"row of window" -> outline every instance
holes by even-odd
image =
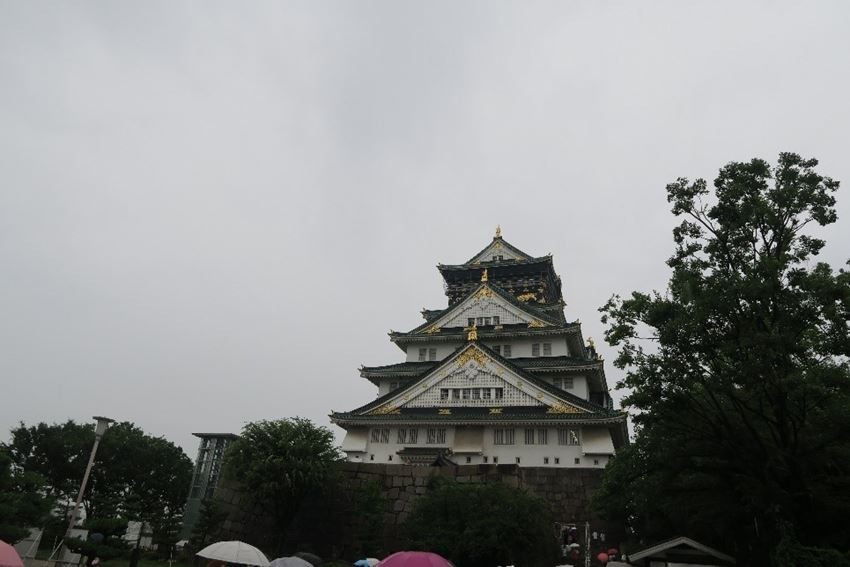
[[[440,400],[482,399],[502,399],[504,392],[503,388],[456,388],[452,389],[441,389]],[[574,386],[574,381],[573,377],[553,378],[553,385],[557,388],[565,390],[571,390]],[[389,391],[393,391],[403,386],[402,382],[392,381],[389,385]],[[509,351],[509,345],[506,346]]]
[[[437,360],[437,348],[419,348],[419,361],[427,361],[425,360],[433,361]]]
[[[537,357],[541,356],[541,343],[532,343],[532,356]],[[551,356],[552,352],[552,343],[542,343],[543,351],[543,356]]]
[[[497,388],[444,388],[440,389],[440,400],[476,400],[503,399],[504,395],[504,388],[499,387]]]
[[[500,316],[494,316],[492,317],[485,317],[469,318],[467,319],[469,327],[476,326],[480,327],[483,326],[490,326],[491,324],[495,326],[500,326]]]
[[[404,429],[398,429],[396,442],[399,444],[416,444],[418,441],[418,429],[414,428]],[[446,440],[446,428],[426,428],[426,444],[445,444]],[[371,430],[371,443],[389,443],[390,433],[390,428],[376,428]]]
[[[526,445],[548,445],[548,430],[544,428],[524,428],[524,439]],[[495,428],[493,432],[493,445],[515,445],[515,428]],[[558,444],[571,446],[580,445],[579,429],[574,428],[558,428]],[[416,444],[418,440],[418,428],[403,428],[398,430],[396,442],[400,444]],[[446,428],[426,428],[426,444],[444,444],[446,437]],[[372,428],[371,433],[371,442],[376,443],[389,443],[390,433],[390,428]]]
[[[532,356],[537,357],[541,356],[541,345],[542,347],[542,356],[552,356],[552,343],[532,343]],[[418,357],[418,361],[437,361],[437,348],[419,348]],[[512,357],[512,351],[510,343],[503,345],[493,345],[492,347],[496,353],[508,358]],[[485,319],[488,325],[491,318],[488,317],[484,318],[477,318],[480,320]],[[500,317],[494,317],[496,326]],[[473,323],[473,317],[468,320]]]
[[[511,358],[511,347],[510,343],[505,345],[495,345],[492,347],[496,353],[501,355],[507,358]]]
[[[526,428],[524,431],[525,445],[548,445],[548,429],[542,429]],[[572,428],[558,428],[558,445],[580,445],[579,430]],[[515,430],[512,428],[498,428],[493,431],[494,435],[493,440],[494,445],[515,445]]]
[[[492,464],[499,464],[499,460],[498,456],[492,456]],[[543,464],[546,465],[550,464],[550,457],[543,457]],[[581,458],[577,457],[573,459],[575,465],[581,465]],[[488,464],[490,461],[488,456],[483,456],[483,463]],[[554,464],[556,465],[560,464],[560,457],[554,457]],[[521,457],[515,457],[515,464],[521,464]],[[472,462],[472,457],[466,456],[466,463],[469,464]],[[598,466],[600,463],[599,459],[593,459],[593,464]],[[375,461],[375,455],[370,453],[370,460]],[[393,455],[388,455],[388,461],[393,461]]]

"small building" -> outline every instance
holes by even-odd
[[[350,461],[422,465],[438,463],[471,464],[516,464],[522,467],[552,467],[603,468],[618,448],[628,442],[626,414],[614,408],[604,373],[603,361],[590,341],[584,342],[580,322],[565,319],[560,277],[554,271],[552,256],[534,257],[506,242],[498,229],[491,242],[462,265],[439,265],[448,301],[446,308],[422,310],[425,322],[408,332],[390,332],[390,339],[406,355],[403,362],[382,366],[361,367],[359,375],[376,385],[378,398],[353,410],[331,413],[331,421],[347,431],[342,447]]]
[[[677,537],[628,555],[628,564],[637,567],[683,567],[734,566],[736,563],[734,558],[708,546],[686,537]]]
[[[181,539],[188,539],[191,534],[198,519],[203,500],[210,498],[214,495],[220,476],[223,457],[226,449],[239,436],[229,433],[193,433],[200,441],[198,453],[193,472],[189,495],[185,507],[181,532]]]

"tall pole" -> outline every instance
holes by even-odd
[[[590,567],[591,563],[590,535],[589,531],[590,527],[589,521],[585,521],[585,538],[586,542],[585,549],[585,567]]]
[[[94,464],[95,458],[99,444],[108,425],[115,420],[103,417],[96,416],[94,418],[97,422],[95,433],[95,440],[91,450],[88,462],[73,509],[71,513],[67,529],[64,538],[66,539],[71,537],[71,533],[76,523],[79,510],[88,480]]]

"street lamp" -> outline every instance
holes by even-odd
[[[112,419],[100,416],[93,417],[97,422],[95,432],[95,440],[91,450],[89,459],[75,504],[70,516],[68,527],[65,534],[65,539],[70,538],[72,530],[75,524],[85,489],[92,469],[99,444],[109,424],[115,421]]]

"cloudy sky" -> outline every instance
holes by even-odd
[[[357,366],[396,363],[403,355],[387,338],[388,329],[407,330],[421,323],[420,309],[446,305],[436,263],[460,263],[488,243],[498,222],[507,240],[534,255],[553,254],[564,283],[568,319],[581,318],[586,336],[601,337],[598,308],[613,293],[664,286],[672,225],[663,186],[677,177],[712,177],[723,163],[791,151],[820,158],[822,171],[846,183],[838,195],[840,222],[827,230],[825,258],[838,266],[850,253],[850,92],[850,3],[837,2],[377,2],[177,2],[50,2],[1,0],[0,10],[0,428],[4,433],[17,422],[85,420],[96,413],[134,422],[151,434],[167,436],[194,455],[193,431],[237,432],[246,421],[300,415],[328,425],[328,412],[353,408],[374,397],[375,387],[358,377]],[[611,384],[620,374],[608,367]]]

